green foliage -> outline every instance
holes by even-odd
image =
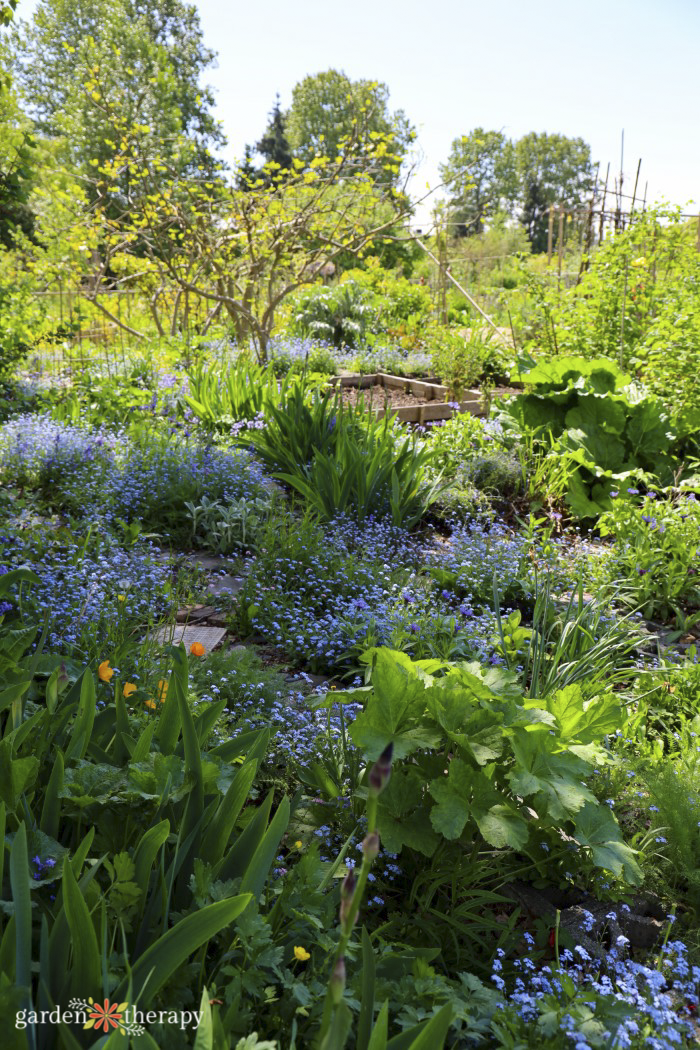
[[[502,132],[477,128],[453,142],[448,162],[440,167],[441,175],[450,190],[450,217],[459,236],[482,233],[485,221],[492,220],[502,209],[517,215],[526,231],[533,251],[540,252],[546,250],[549,206],[561,204],[572,208],[583,203],[592,188],[593,167],[589,147],[582,138],[569,138],[563,135],[531,132],[515,142],[508,140]]]
[[[258,545],[260,533],[271,512],[271,500],[262,498],[248,499],[244,497],[232,499],[225,503],[202,496],[200,504],[185,503],[191,522],[192,545],[210,550],[214,553],[224,555],[238,551],[255,550]]]
[[[438,497],[441,490],[441,477],[428,481],[428,469],[433,456],[429,446],[419,447],[414,437],[397,437],[388,415],[383,421],[369,424],[361,430],[347,427],[341,416],[337,424],[338,436],[331,453],[317,451],[309,469],[297,466],[292,473],[281,473],[277,476],[297,490],[322,521],[329,521],[341,514],[347,514],[360,522],[371,516],[378,518],[389,517],[394,525],[410,529],[418,523]]]
[[[515,610],[504,617],[500,613],[502,603],[494,579],[494,607],[496,611],[498,634],[498,647],[508,669],[518,672],[528,697],[541,697],[572,684],[579,684],[588,695],[614,682],[628,680],[641,638],[624,622],[618,621],[605,603],[584,598],[583,582],[574,585],[568,598],[555,596],[550,577],[536,580],[535,601],[529,628],[523,625],[521,611]]]
[[[485,220],[491,220],[498,211],[512,202],[517,192],[517,181],[513,143],[507,140],[503,132],[476,128],[467,135],[453,141],[448,161],[440,167],[440,174],[450,193],[449,220],[452,226],[451,234],[459,236],[472,236],[483,232]]]
[[[495,848],[525,853],[539,870],[545,871],[541,843],[560,850],[560,831],[565,830],[579,846],[577,865],[603,868],[634,883],[641,878],[633,851],[624,844],[614,816],[607,807],[600,806],[584,782],[596,765],[609,761],[602,740],[622,724],[623,716],[618,699],[608,693],[586,702],[578,685],[570,685],[539,700],[516,700],[509,691],[513,677],[502,671],[482,672],[477,664],[448,665],[440,678],[435,673],[446,666],[432,660],[413,663],[406,655],[378,648],[367,655],[371,670],[370,690],[346,696],[363,699],[363,708],[350,729],[351,738],[371,761],[391,742],[396,763],[389,786],[380,798],[378,818],[385,848],[397,852],[405,846],[431,857],[442,839],[459,843],[462,849],[480,840]],[[526,816],[522,801],[531,808]]]
[[[280,391],[273,364],[264,367],[242,354],[226,372],[215,367],[201,364],[188,373],[189,393],[182,395],[183,400],[192,412],[209,430],[228,430],[234,422],[253,419],[284,398],[284,383]]]
[[[456,399],[462,398],[477,381],[483,378],[491,378],[503,372],[504,366],[503,348],[495,338],[492,332],[474,327],[465,331],[453,331],[448,328],[436,329],[432,337],[432,348],[431,355],[434,371]]]
[[[337,348],[349,347],[355,348],[363,344],[369,330],[374,328],[377,312],[377,308],[371,291],[354,281],[350,280],[332,287],[313,287],[296,298],[292,329],[299,334],[326,341]]]
[[[21,23],[15,37],[15,73],[25,102],[36,115],[42,133],[61,137],[61,148],[78,171],[91,174],[87,165],[98,158],[102,163],[113,155],[117,144],[105,109],[97,117],[90,98],[100,82],[100,92],[116,101],[128,123],[135,121],[152,126],[152,134],[160,135],[172,160],[178,156],[178,136],[183,133],[198,150],[200,162],[205,162],[205,143],[221,144],[223,136],[211,112],[213,97],[211,90],[199,82],[203,73],[213,63],[214,53],[204,46],[196,7],[180,0],[163,0],[152,5],[133,0],[106,3],[102,0],[42,0],[28,23]]]
[[[699,407],[697,384],[690,379],[697,373],[700,350],[700,254],[697,250],[697,222],[683,218],[679,209],[656,208],[637,213],[627,228],[608,235],[587,260],[579,282],[567,290],[558,290],[553,281],[527,270],[528,302],[523,333],[527,345],[534,349],[544,347],[553,355],[580,355],[588,358],[607,357],[640,376],[646,386],[675,413]]]
[[[483,452],[487,454],[495,445],[494,438],[481,419],[468,413],[461,413],[454,416],[438,427],[432,429],[430,439],[435,456],[436,464],[447,476],[453,476],[460,472],[463,462],[472,459],[475,455]]]
[[[700,617],[696,612],[700,607],[700,579],[698,561],[700,545],[700,506],[694,492],[676,495],[652,492],[643,497],[633,492],[613,500],[611,511],[601,517],[598,525],[602,536],[613,536],[616,544],[603,564],[599,580],[604,590],[628,607],[640,610],[646,619],[674,622],[679,629],[687,631]]]
[[[638,786],[646,789],[651,810],[653,836],[649,835],[648,859],[653,865],[653,878],[658,889],[680,903],[689,913],[688,918],[694,926],[700,914],[700,845],[698,839],[698,827],[700,823],[700,769],[698,765],[696,737],[694,732],[691,738],[687,733],[683,747],[673,755],[673,766],[663,761],[640,763],[637,767],[640,782]],[[697,726],[697,720],[691,724]]]
[[[29,353],[32,346],[44,332],[46,311],[45,304],[37,295],[38,288],[36,278],[17,253],[0,251],[0,378],[11,377],[19,364]]]
[[[327,155],[332,159],[341,153],[345,141],[357,138],[358,134],[373,137],[386,137],[391,145],[386,160],[386,176],[395,179],[414,132],[402,111],[391,114],[388,108],[389,91],[385,84],[366,80],[353,81],[342,72],[331,70],[306,77],[295,85],[292,94],[292,104],[286,116],[286,130],[289,143],[294,154],[308,165],[315,156]]]
[[[344,408],[338,396],[331,397],[317,391],[309,402],[301,385],[293,384],[282,393],[279,405],[269,405],[266,425],[260,430],[252,430],[241,435],[241,441],[250,445],[260,460],[270,469],[292,474],[307,467],[316,455],[334,451],[340,430],[337,421],[340,416],[346,425],[351,425],[358,414]]]
[[[590,147],[582,138],[570,138],[563,135],[531,132],[515,143],[515,165],[521,189],[521,221],[527,232],[533,251],[542,252],[547,248],[548,210],[553,204],[563,204],[570,209],[583,204],[592,190],[594,165],[591,160]]]
[[[574,515],[580,518],[595,517],[611,507],[610,493],[628,478],[649,471],[666,483],[671,480],[673,461],[671,455],[673,439],[669,417],[660,401],[636,388],[611,360],[560,357],[539,363],[520,373],[527,390],[504,405],[504,412],[514,418],[523,429],[531,431],[547,440],[555,457],[566,457],[569,473],[566,501]]]
[[[160,711],[150,720],[128,706],[120,685],[96,684],[89,669],[73,680],[60,663],[49,677],[40,647],[32,654],[33,628],[22,631],[0,625],[4,653],[0,666],[3,729],[1,795],[9,831],[14,837],[10,862],[11,892],[22,947],[8,970],[34,1001],[48,994],[56,1003],[73,994],[111,996],[122,1002],[132,979],[142,1008],[153,1002],[206,942],[209,973],[216,969],[230,942],[230,925],[260,896],[288,819],[289,806],[284,798],[272,813],[270,797],[252,822],[240,822],[267,739],[265,732],[212,747],[210,739],[221,701],[195,713],[187,702],[188,668],[184,648],[170,651],[172,671]],[[198,858],[219,879],[236,878],[216,902],[196,904],[189,886]],[[17,572],[0,577],[4,589],[18,581]],[[36,969],[36,989],[32,991],[32,969]]]

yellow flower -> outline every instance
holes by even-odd
[[[108,683],[111,679],[113,677],[114,671],[110,666],[109,659],[100,662],[98,669],[98,675],[101,681]]]
[[[144,702],[146,707],[147,707],[152,710],[156,710],[156,704],[154,700],[150,699],[145,701]]]
[[[297,849],[301,849],[302,847],[302,842],[301,840],[297,840],[294,844],[295,848]]]
[[[304,962],[310,958],[310,953],[306,951],[303,947],[298,946],[294,946],[294,955],[296,960]]]
[[[120,594],[116,597],[119,602],[125,602],[126,600],[126,595],[122,594]]]
[[[168,689],[168,682],[162,679],[158,681],[158,697],[161,703],[165,701]]]
[[[200,642],[194,642],[190,647],[190,653],[195,656],[200,657],[204,656],[207,650]]]
[[[126,699],[133,694],[137,690],[137,686],[132,683],[126,682],[123,687],[123,695]]]

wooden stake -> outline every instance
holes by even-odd
[[[564,223],[566,212],[560,205],[559,207],[558,238],[558,275],[559,287],[561,280],[563,247],[564,230]]]
[[[605,181],[600,215],[599,236],[599,243],[603,242],[605,215],[605,209],[609,174],[610,170],[610,163],[608,162]]]
[[[548,226],[548,238],[547,257],[548,267],[551,263],[553,239],[553,230],[554,208],[551,204],[549,207]]]

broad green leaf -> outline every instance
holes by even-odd
[[[449,840],[460,838],[470,814],[470,800],[472,795],[474,775],[479,776],[466,763],[456,757],[450,762],[448,777],[439,777],[430,783],[430,792],[437,804],[431,808],[430,817],[433,828]]]
[[[0,742],[0,800],[11,810],[15,809],[20,795],[27,790],[34,784],[39,768],[39,760],[35,756],[19,758],[12,757],[13,749],[12,743],[7,738]]]
[[[285,795],[279,804],[275,813],[262,839],[256,849],[244,873],[241,883],[241,893],[251,893],[255,900],[262,892],[271,866],[289,822],[290,806],[289,799]]]
[[[10,853],[10,883],[14,908],[15,938],[15,956],[14,981],[22,990],[25,1007],[29,1007],[31,1003],[32,911],[29,877],[29,863],[26,828],[22,820],[15,835]]]
[[[524,848],[529,836],[529,830],[527,822],[519,813],[507,805],[500,804],[494,806],[481,816],[476,816],[476,822],[483,837],[491,845],[497,848],[510,847],[517,850]]]
[[[635,851],[623,842],[619,825],[608,807],[595,801],[590,801],[575,815],[575,837],[581,846],[590,848],[593,860],[596,865],[624,878],[632,884],[639,884],[642,880],[642,874],[635,857]]]

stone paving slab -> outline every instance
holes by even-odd
[[[176,615],[176,622],[193,624],[209,619],[216,611],[213,606],[199,604],[191,607],[186,607],[179,610]]]
[[[161,645],[171,644],[178,645],[183,642],[188,653],[192,644],[197,642],[203,645],[206,650],[210,651],[220,644],[226,635],[225,628],[207,626],[177,625],[168,625],[151,633],[150,637]]]

